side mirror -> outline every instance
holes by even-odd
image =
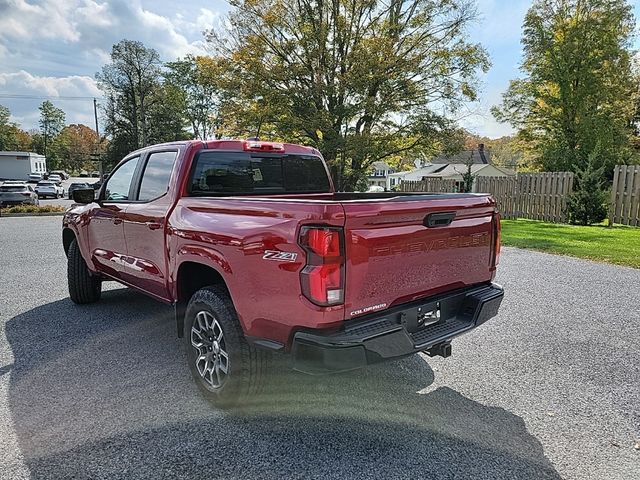
[[[94,202],[95,196],[95,190],[92,188],[83,188],[79,189],[73,190],[72,195],[74,202],[80,204],[88,204]]]

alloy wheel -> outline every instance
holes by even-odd
[[[220,324],[216,318],[208,311],[203,310],[197,313],[191,329],[191,345],[196,351],[195,365],[199,374],[206,384],[215,389],[220,388],[224,383],[229,372],[229,356],[227,352],[224,334]]]

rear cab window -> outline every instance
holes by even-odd
[[[177,155],[177,151],[151,152],[145,165],[138,196],[138,201],[151,201],[164,195],[168,191],[170,179],[173,168]]]
[[[295,193],[330,193],[330,186],[327,171],[321,158],[314,155],[272,154],[237,152],[202,151],[196,157],[189,182],[189,194],[196,196],[259,195]]]

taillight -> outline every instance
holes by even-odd
[[[269,152],[271,151],[275,151],[279,152],[284,151],[284,146],[282,143],[268,142],[264,142],[257,140],[248,140],[244,142],[244,151],[265,151]]]
[[[494,214],[493,237],[493,265],[494,267],[498,265],[499,261],[501,245],[501,229],[500,216],[499,212]]]
[[[300,232],[299,243],[306,253],[306,265],[300,274],[302,290],[305,297],[315,304],[321,306],[329,306],[344,303],[344,242],[342,229],[334,227],[302,227]]]

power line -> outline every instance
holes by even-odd
[[[62,100],[93,100],[94,98],[99,99],[104,99],[104,97],[96,96],[54,96],[40,95],[18,94],[10,94],[0,93],[0,98],[15,99],[33,99],[37,100],[39,99]]]

